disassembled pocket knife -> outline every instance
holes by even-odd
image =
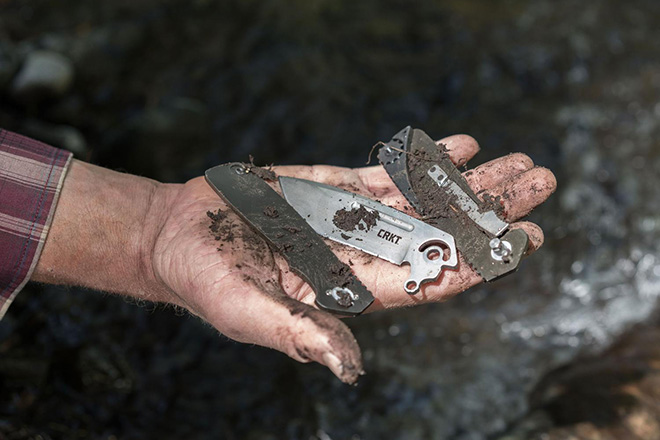
[[[444,148],[440,147],[423,131],[406,127],[380,148],[378,158],[396,185],[414,209],[423,217],[425,222],[453,236],[460,252],[473,269],[486,281],[490,281],[513,271],[517,268],[528,247],[528,235],[520,229],[509,230],[509,225],[498,217],[494,207],[478,198],[460,172],[451,161]]]
[[[360,315],[373,301],[373,296],[352,273],[351,269],[337,258],[320,236],[348,245],[398,265],[410,264],[410,274],[403,287],[410,294],[416,294],[423,284],[437,279],[443,270],[456,268],[459,263],[458,252],[484,280],[490,281],[516,270],[527,249],[528,237],[521,229],[510,229],[497,213],[497,206],[480,199],[471,189],[444,149],[435,144],[423,131],[406,127],[381,148],[378,155],[380,161],[396,185],[420,216],[421,220],[375,201],[335,187],[296,178],[279,177],[284,199],[248,166],[238,163],[217,166],[206,172],[206,181],[252,228],[264,237],[270,246],[282,254],[292,270],[304,279],[315,291],[317,305],[323,309],[345,315]]]
[[[435,280],[444,269],[457,267],[458,257],[454,238],[449,234],[404,213],[375,201],[341,189],[311,181],[280,176],[279,181],[285,199],[312,227],[317,233],[327,238],[358,249],[398,265],[410,263],[410,276],[404,284],[404,290],[410,294],[416,294],[423,283]]]

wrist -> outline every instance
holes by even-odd
[[[53,220],[40,257],[32,277],[36,281],[56,284],[75,285],[157,301],[167,301],[167,291],[154,274],[152,262],[153,247],[159,230],[159,222],[165,217],[168,195],[173,191],[166,186],[149,179],[113,171],[78,161],[73,161],[67,173]]]
[[[155,184],[150,189],[148,201],[144,215],[144,219],[138,243],[136,266],[139,268],[137,278],[140,291],[136,296],[144,297],[152,301],[172,303],[178,305],[182,305],[178,298],[171,290],[163,280],[156,269],[156,257],[157,242],[161,236],[168,214],[172,212],[172,207],[183,185],[177,184],[165,184],[151,181]]]

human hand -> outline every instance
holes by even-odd
[[[165,185],[156,191],[153,215],[159,216],[150,259],[159,293],[157,298],[185,308],[210,323],[223,334],[235,340],[274,348],[301,362],[316,361],[326,365],[344,382],[354,382],[362,370],[360,350],[349,329],[337,318],[314,307],[315,294],[303,280],[291,272],[282,256],[273,253],[263,239],[247,226],[215,193],[201,177],[180,186]],[[537,167],[524,154],[512,154],[484,164],[463,174],[476,194],[502,195],[505,220],[512,223],[511,227],[524,229],[530,239],[530,254],[543,244],[543,233],[537,225],[517,221],[542,202],[555,190],[556,182],[550,170]],[[409,266],[400,267],[340,244],[327,242],[339,258],[351,266],[357,276],[376,298],[369,311],[445,300],[483,280],[462,259],[456,270],[445,271],[437,281],[425,284],[417,295],[410,296],[401,288],[409,273]],[[313,180],[353,191],[399,209],[408,204],[381,166],[353,169],[324,166],[287,166],[273,168],[277,174]],[[443,139],[453,162],[463,166],[478,150],[477,143],[468,136],[459,135]],[[217,213],[214,233],[209,231],[208,210]]]
[[[271,251],[267,244],[229,209],[201,177],[182,185],[161,184],[141,177],[116,172],[75,160],[67,173],[52,223],[32,279],[46,283],[75,285],[183,307],[208,322],[225,335],[235,340],[275,348],[302,362],[316,361],[328,366],[343,382],[354,382],[362,370],[360,350],[352,334],[341,320],[314,307],[315,295],[307,284],[291,272],[283,258]],[[544,235],[538,226],[518,220],[542,202],[554,191],[556,183],[551,171],[534,167],[527,155],[513,154],[492,161],[464,174],[475,193],[502,197],[504,215],[513,228],[524,228],[530,239],[530,253],[542,245]],[[328,243],[339,258],[351,265],[354,272],[376,298],[369,311],[444,300],[480,282],[481,278],[461,260],[456,270],[445,270],[437,281],[425,284],[417,295],[409,296],[402,287],[409,270],[336,243]],[[355,169],[320,166],[276,167],[277,174],[309,179],[341,187],[402,209],[406,202],[381,166]],[[454,162],[461,166],[479,150],[473,138],[460,135],[442,140]],[[215,232],[209,230],[208,210],[218,213]]]

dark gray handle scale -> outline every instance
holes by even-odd
[[[267,183],[263,179],[251,172],[245,172],[246,168],[241,164],[224,164],[205,171],[205,176],[208,183],[230,206],[234,211],[265,239],[272,248],[278,251],[287,261],[291,270],[306,281],[316,293],[316,302],[319,308],[343,315],[353,316],[362,313],[374,300],[373,296],[352,273],[350,267],[341,262],[320,237],[294,209]],[[346,287],[358,296],[349,307],[339,305],[333,297],[325,293],[336,287]]]
[[[417,212],[424,216],[433,212],[434,207],[428,205],[419,188],[424,187],[437,188],[437,185],[428,174],[428,170],[437,165],[445,171],[451,180],[457,183],[478,205],[482,206],[483,202],[475,195],[460,172],[454,165],[446,153],[440,149],[430,137],[421,130],[407,127],[392,138],[398,140],[389,142],[380,149],[378,157],[395,184]],[[497,261],[492,258],[489,243],[493,236],[485,232],[464,215],[457,207],[455,216],[429,218],[424,221],[453,235],[459,251],[465,259],[479,274],[486,281],[491,281],[516,270],[528,247],[528,235],[520,229],[510,230],[499,238],[512,244],[512,253],[508,262]],[[390,147],[403,144],[404,154],[400,154]],[[408,156],[425,159],[417,161],[417,166],[412,166]],[[448,194],[447,199],[449,204],[451,199]]]

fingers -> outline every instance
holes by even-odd
[[[545,240],[545,236],[543,235],[543,231],[540,226],[534,223],[528,222],[517,222],[511,224],[511,229],[522,229],[526,233],[529,238],[529,244],[527,248],[527,254],[525,255],[530,255],[537,251],[543,244]]]
[[[223,285],[235,285],[236,287],[219,295],[210,295],[216,303],[205,309],[210,312],[205,315],[206,319],[225,335],[240,342],[252,343],[276,349],[301,362],[315,361],[327,366],[339,379],[346,383],[354,383],[363,372],[360,348],[347,326],[335,317],[286,296],[276,281],[260,282],[256,274],[254,278],[244,273],[236,276],[236,280],[223,280]]]
[[[321,182],[346,189],[353,192],[379,197],[385,197],[397,191],[387,173],[380,165],[369,167],[358,168],[354,170],[322,165],[320,166],[279,166],[272,169],[279,175],[296,177]],[[479,151],[479,146],[475,139],[467,135],[453,135],[436,142],[444,145],[452,162],[459,166],[463,165]]]
[[[515,221],[527,215],[537,206],[546,200],[556,189],[557,182],[555,177],[551,171],[542,167],[536,167],[510,178],[508,181],[500,183],[483,195],[492,197],[502,205],[503,209],[503,215],[506,221]]]
[[[476,140],[469,135],[459,134],[460,135],[455,135],[444,138],[436,142],[437,145],[443,144],[448,151],[447,151],[453,163],[457,166],[462,166],[464,165],[477,154],[480,148]]]
[[[530,157],[522,153],[513,153],[506,156],[495,159],[466,172],[463,174],[473,191],[477,193],[493,187],[502,183],[521,173],[526,171],[534,167],[534,163]]]

